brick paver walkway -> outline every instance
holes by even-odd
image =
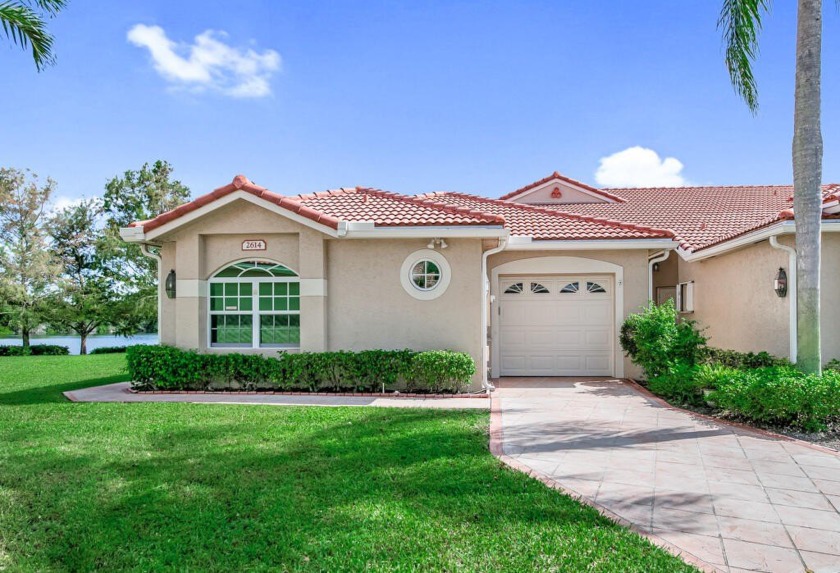
[[[840,456],[834,453],[705,419],[665,406],[624,382],[600,379],[503,379],[494,395],[494,416],[501,416],[501,457],[523,464],[585,500],[632,523],[637,530],[682,551],[706,569],[723,571],[840,572]]]

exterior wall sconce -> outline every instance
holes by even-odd
[[[788,283],[786,271],[780,267],[774,281],[774,289],[778,297],[783,298],[786,296],[788,288]]]
[[[176,274],[173,268],[168,274],[165,281],[165,292],[168,298],[172,299],[176,297]]]
[[[660,270],[660,263],[657,262],[653,264],[652,268],[653,272],[659,272]]]

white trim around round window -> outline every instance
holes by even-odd
[[[414,298],[420,300],[432,300],[441,296],[448,288],[451,278],[451,268],[447,260],[440,252],[430,249],[422,249],[412,253],[406,258],[401,267],[400,276],[401,283],[405,291]]]

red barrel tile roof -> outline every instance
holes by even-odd
[[[694,251],[703,249],[791,217],[793,186],[723,186],[705,187],[608,189],[609,193],[620,197],[623,201],[618,203],[554,204],[542,204],[541,207],[559,212],[607,218],[672,230],[687,250]],[[833,184],[823,186],[826,199],[840,192],[840,185]]]
[[[670,231],[637,224],[586,215],[563,213],[550,209],[453,192],[439,192],[417,196],[421,198],[491,213],[504,217],[505,225],[513,235],[530,236],[535,240],[585,240],[673,238],[674,234]]]

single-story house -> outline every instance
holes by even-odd
[[[293,196],[281,196],[238,175],[232,182],[154,219],[136,222],[120,231],[124,240],[140,244],[144,252],[160,261],[160,342],[207,352],[255,352],[384,349],[450,349],[470,353],[478,364],[474,390],[500,376],[631,376],[639,374],[618,346],[619,329],[624,318],[653,300],[675,299],[679,310],[703,325],[714,346],[744,351],[765,351],[795,359],[795,236],[791,186],[768,186],[599,189],[556,173],[496,199],[451,192],[412,196],[358,187]],[[831,304],[840,272],[840,184],[824,186],[824,232],[822,332],[825,357],[840,357],[840,305]]]

